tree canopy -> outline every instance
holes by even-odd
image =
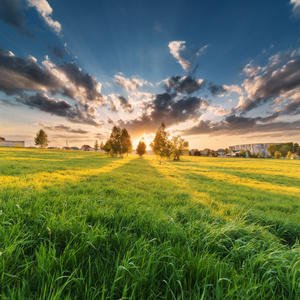
[[[142,158],[142,157],[146,152],[146,145],[143,138],[139,141],[138,147],[137,145],[136,151],[140,158]]]
[[[172,137],[171,143],[172,147],[172,152],[173,160],[179,160],[180,158],[183,154],[188,154],[189,150],[189,143],[190,142],[186,141],[178,135],[179,136],[176,136]]]
[[[154,139],[150,145],[154,154],[158,155],[160,158],[160,164],[163,157],[170,157],[172,152],[172,145],[170,141],[169,140],[169,136],[168,132],[166,132],[164,123],[162,123],[157,132]]]
[[[43,148],[47,147],[49,140],[48,142],[48,137],[45,131],[41,129],[40,129],[36,135],[36,137],[34,139],[35,145],[37,145],[41,148]]]

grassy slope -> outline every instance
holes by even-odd
[[[122,159],[107,158],[104,154],[69,151],[45,151],[9,148],[0,150],[0,275],[0,298],[7,299],[160,299],[295,299],[300,297],[300,248],[298,242],[300,230],[300,161],[284,160],[204,158],[186,157],[179,162],[165,161],[161,167],[153,156],[140,159],[133,155]]]

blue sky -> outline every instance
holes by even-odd
[[[143,136],[148,144],[163,121],[172,135],[179,134],[190,141],[190,148],[224,148],[230,145],[243,143],[300,141],[300,0],[260,1],[150,1],[0,0],[0,135],[6,139],[25,140],[27,146],[33,145],[33,137],[41,127],[47,132],[51,146],[64,146],[68,140],[69,145],[78,146],[89,143],[93,145],[95,140],[104,141],[108,138],[113,124],[127,128],[135,143]]]

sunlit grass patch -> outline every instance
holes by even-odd
[[[300,297],[299,261],[300,203],[297,193],[299,179],[291,174],[300,164],[296,161],[225,159],[183,157],[180,162],[165,161],[160,165],[155,156],[145,156],[143,160],[131,155],[120,158],[111,158],[101,153],[24,149],[0,149],[0,157],[9,157],[0,161],[0,292],[3,299],[182,299],[296,299]],[[275,182],[269,177],[273,170],[277,172]]]

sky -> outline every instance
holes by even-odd
[[[45,130],[50,141],[49,146],[63,147],[67,145],[80,147],[84,144],[94,145],[95,140],[106,142],[114,125],[127,129],[132,138],[135,148],[140,138],[144,138],[148,147],[162,121],[171,135],[180,135],[189,142],[191,148],[202,149],[206,148],[217,149],[239,144],[262,143],[300,142],[300,0],[255,0],[233,1],[215,0],[211,1],[187,0],[158,1],[122,0],[0,0],[0,136],[8,140],[24,140],[27,146],[33,146],[36,133],[41,129]]]

